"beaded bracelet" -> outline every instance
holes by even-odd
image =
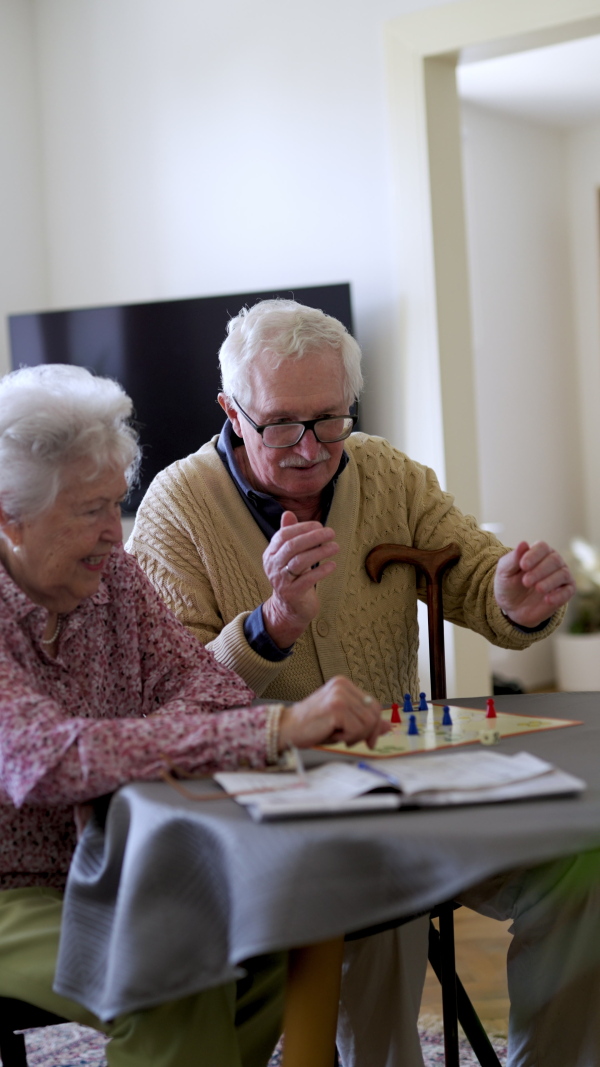
[[[279,730],[281,717],[284,706],[283,704],[274,704],[267,707],[266,726],[266,755],[268,764],[276,764],[280,762],[279,747]]]

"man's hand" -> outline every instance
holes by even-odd
[[[336,565],[332,558],[339,550],[334,531],[316,521],[299,522],[294,514],[288,511],[283,514],[280,529],[273,537],[263,556],[264,569],[273,589],[273,593],[263,606],[263,616],[267,632],[279,648],[288,648],[299,638],[319,611],[319,602],[315,587],[317,583],[332,574]]]
[[[279,750],[282,751],[291,744],[300,747],[311,747],[322,743],[345,741],[348,746],[365,739],[370,747],[374,747],[378,737],[391,728],[381,717],[380,704],[371,696],[362,692],[347,678],[339,676],[333,678],[306,699],[283,710],[280,722],[279,737]]]
[[[515,549],[501,558],[497,565],[494,583],[495,598],[499,606],[511,620],[521,626],[534,628],[549,618],[555,611],[569,600],[575,591],[574,579],[561,556],[544,542],[536,542],[531,546],[526,542],[521,542]]]

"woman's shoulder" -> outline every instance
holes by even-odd
[[[110,554],[103,572],[102,580],[97,593],[93,595],[91,599],[96,602],[117,599],[123,603],[127,603],[127,597],[135,594],[145,586],[148,580],[134,556],[126,552],[123,544],[116,545]]]
[[[165,613],[170,614],[169,610],[135,557],[126,551],[122,544],[114,548],[107,562],[99,590],[90,599],[90,609],[93,613],[97,608],[105,605],[109,615],[119,627],[144,627],[148,625],[159,628],[163,625]]]

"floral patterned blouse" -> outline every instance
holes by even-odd
[[[63,888],[76,839],[73,805],[111,792],[129,780],[156,779],[167,758],[186,771],[205,772],[244,765],[259,767],[266,763],[266,709],[247,707],[255,695],[238,676],[219,663],[189,634],[163,603],[133,558],[119,546],[109,557],[98,591],[67,616],[59,638],[56,659],[48,655],[40,642],[47,618],[47,610],[33,603],[0,565],[0,889],[40,884]]]

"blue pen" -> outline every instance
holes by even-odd
[[[398,779],[393,776],[388,774],[381,770],[372,766],[364,761],[359,761],[357,765],[358,769],[368,771],[375,775],[384,779],[389,783],[393,785],[398,789],[400,786]]]

